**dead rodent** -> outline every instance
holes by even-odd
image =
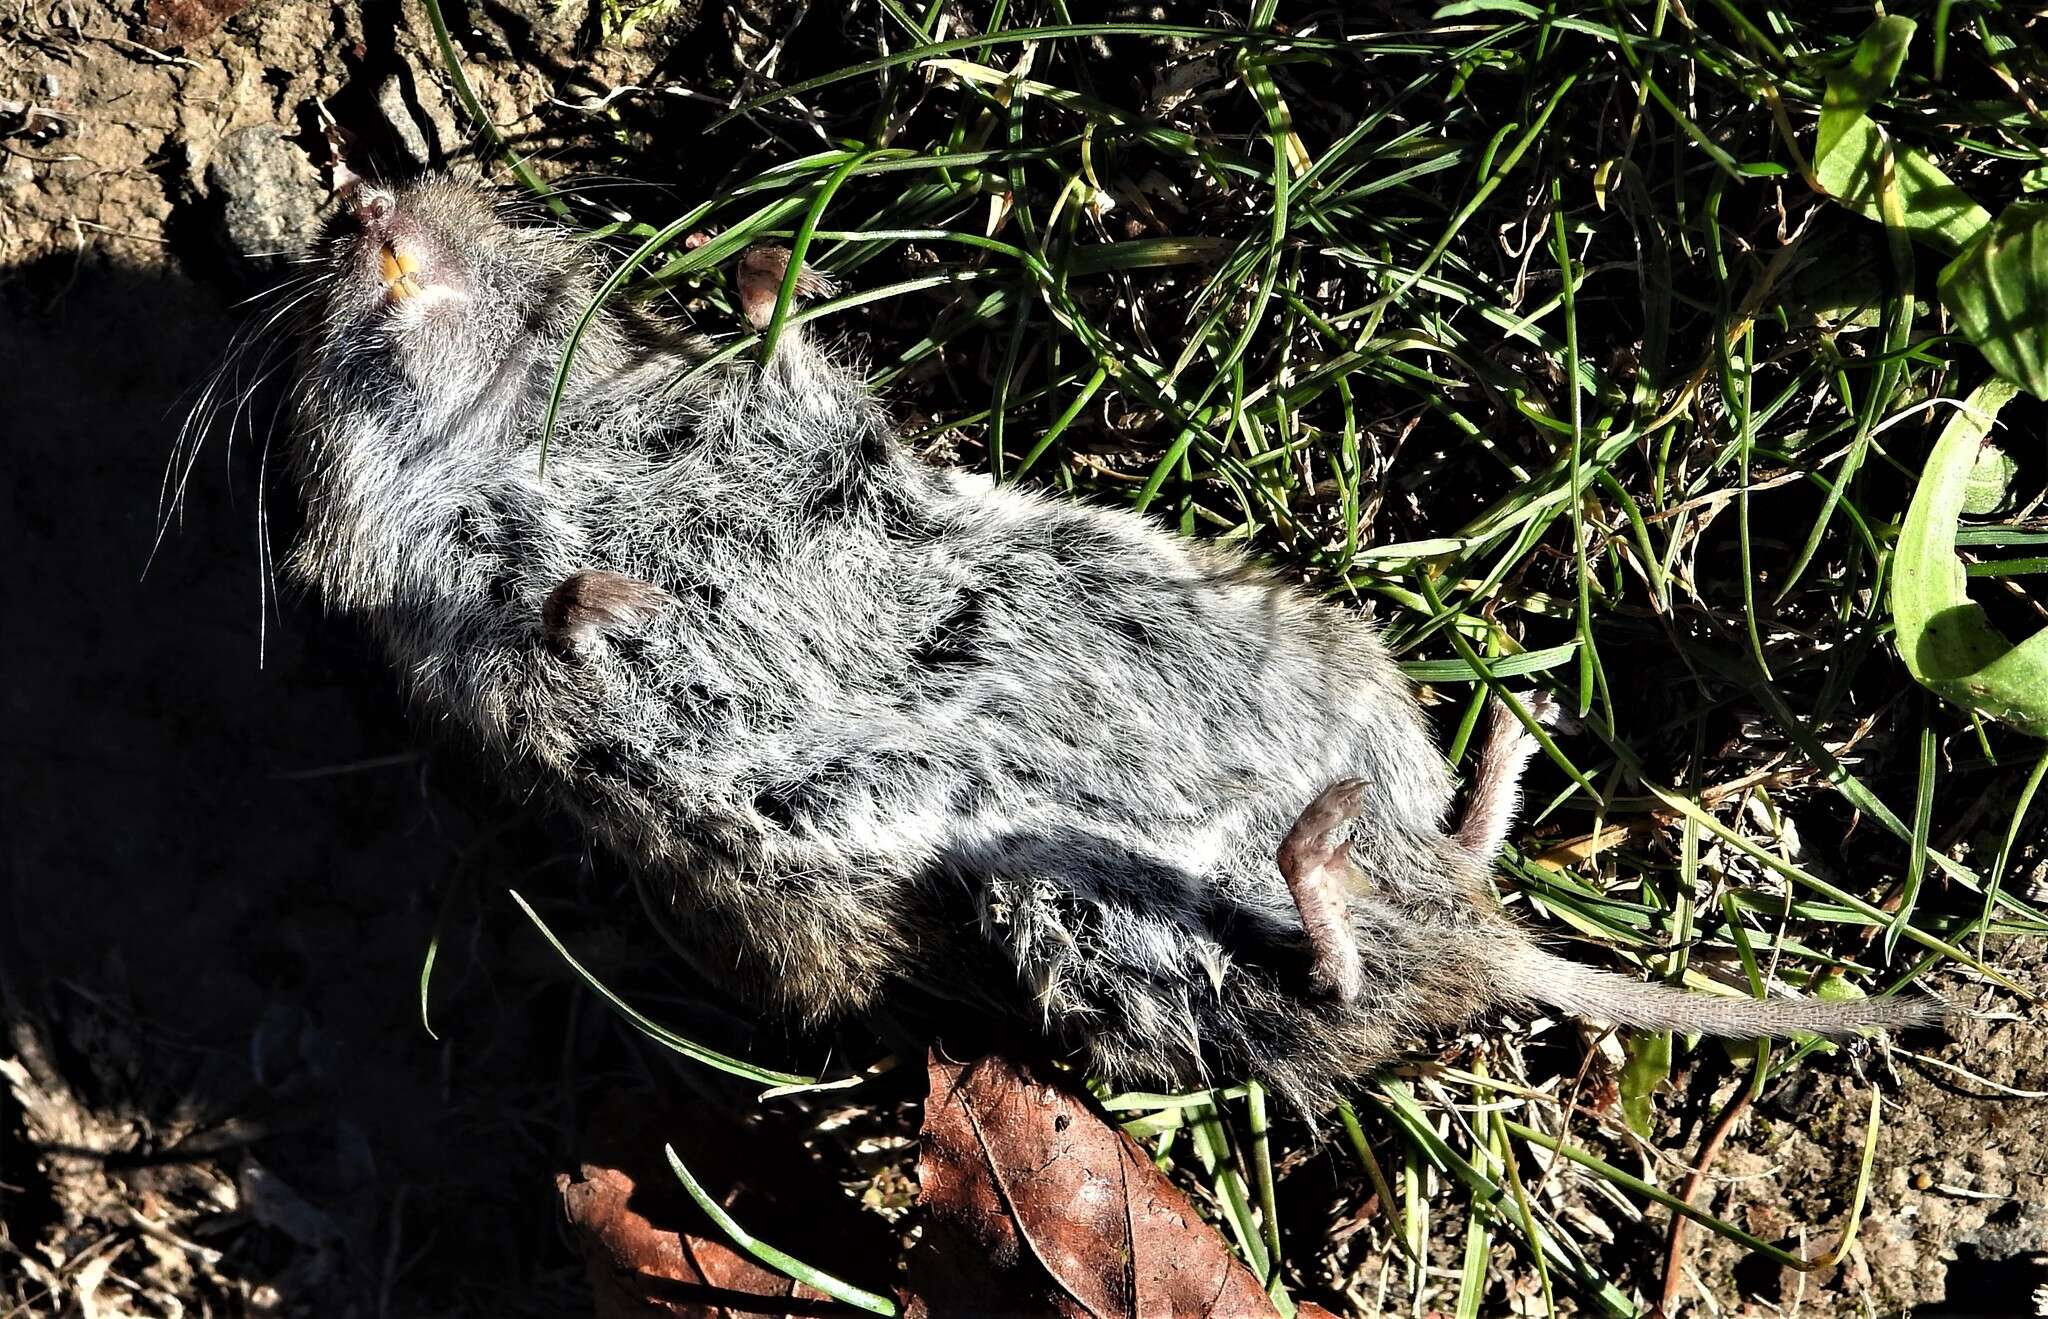
[[[759,1003],[810,1024],[863,1010],[901,986],[975,1004],[1032,1028],[1115,1084],[1166,1088],[1251,1076],[1311,1110],[1416,1035],[1460,1027],[1491,1005],[1536,1002],[1633,1025],[1743,1036],[1917,1023],[1935,1015],[1924,998],[1825,1003],[1688,994],[1584,967],[1536,948],[1499,908],[1490,876],[1531,741],[1498,709],[1472,803],[1449,830],[1453,783],[1412,691],[1363,620],[1285,586],[1236,555],[1180,538],[1132,513],[1088,506],[922,464],[907,453],[856,377],[796,330],[785,331],[770,363],[705,366],[702,342],[616,303],[593,318],[571,365],[544,471],[537,460],[543,417],[563,347],[601,279],[591,250],[559,230],[512,225],[487,191],[441,178],[393,188],[356,186],[300,349],[293,462],[308,521],[291,566],[332,608],[360,616],[381,640],[419,711],[570,811],[673,905],[673,932],[699,964]],[[742,308],[763,322],[783,273],[775,255],[755,253],[741,267]]]

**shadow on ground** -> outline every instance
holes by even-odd
[[[10,1052],[29,1068],[23,1093],[72,1107],[71,1153],[128,1193],[90,1204],[94,1175],[35,1176],[19,1112],[0,1113],[0,1205],[15,1248],[52,1236],[83,1252],[115,1226],[98,1220],[136,1197],[201,1251],[222,1251],[228,1277],[261,1279],[284,1313],[373,1312],[413,1275],[429,1271],[450,1308],[561,1313],[578,1293],[568,1257],[554,1242],[551,1167],[563,1143],[548,1123],[568,1119],[532,1059],[564,1056],[565,1018],[503,1001],[471,947],[444,949],[436,983],[443,1042],[421,1029],[418,976],[444,888],[488,831],[492,856],[576,868],[555,837],[440,786],[362,645],[287,596],[263,626],[257,536],[260,444],[212,445],[195,466],[184,516],[149,565],[166,462],[186,400],[212,369],[240,317],[222,297],[162,267],[140,272],[90,255],[0,271],[0,409],[8,434],[0,742],[0,948]],[[459,938],[514,926],[458,920]],[[288,544],[286,500],[271,533]]]

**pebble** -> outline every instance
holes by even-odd
[[[206,168],[207,193],[218,203],[222,238],[232,253],[259,268],[279,265],[313,238],[321,193],[317,176],[310,163],[273,125],[259,125],[238,130],[223,139]]]

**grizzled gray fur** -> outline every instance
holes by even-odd
[[[462,739],[572,813],[672,903],[673,931],[701,967],[764,1007],[819,1024],[909,987],[1005,1014],[1121,1085],[1180,1086],[1253,1075],[1310,1109],[1417,1034],[1456,1028],[1493,1003],[1538,1000],[1634,1024],[1746,1034],[1919,1021],[1925,1003],[1830,1005],[1688,995],[1587,969],[1535,949],[1499,909],[1488,876],[1526,752],[1507,725],[1489,754],[1499,777],[1463,838],[1446,832],[1454,786],[1423,714],[1367,624],[1278,582],[1236,555],[1179,538],[1136,515],[1057,499],[915,461],[852,373],[793,330],[770,362],[703,369],[703,344],[640,312],[615,305],[598,314],[576,355],[544,474],[536,462],[544,406],[565,341],[600,282],[591,251],[557,230],[511,224],[487,192],[442,179],[353,192],[353,223],[329,242],[321,305],[303,340],[293,463],[308,521],[291,566],[329,605],[367,622],[428,726]],[[1303,852],[1339,885],[1332,936],[1356,959],[1335,982],[1322,975],[1275,855],[1300,811],[1339,782],[1350,845]]]

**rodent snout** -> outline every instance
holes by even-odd
[[[358,231],[357,249],[381,286],[381,300],[387,308],[408,304],[417,308],[468,296],[448,282],[447,261],[434,259],[437,253],[401,208],[396,193],[357,179],[344,194],[343,202]]]

